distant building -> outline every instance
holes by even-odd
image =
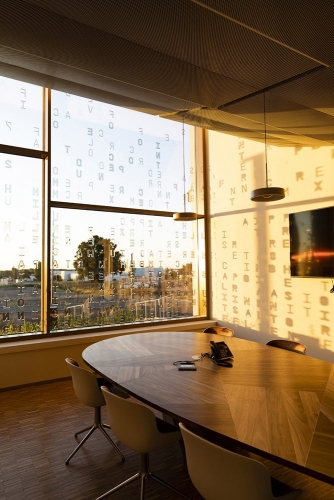
[[[60,276],[63,281],[74,281],[78,280],[78,274],[76,270],[74,269],[54,269],[53,272],[53,276]]]

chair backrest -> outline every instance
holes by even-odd
[[[231,337],[234,336],[234,332],[232,329],[225,327],[215,326],[214,327],[210,327],[206,328],[203,332],[206,333],[219,334],[217,335],[227,336]]]
[[[295,352],[301,354],[306,354],[307,349],[305,345],[298,342],[293,341],[284,339],[277,339],[267,342],[267,345],[287,350]]]
[[[162,433],[158,431],[156,422],[156,418],[152,410],[146,406],[120,397],[111,393],[107,387],[101,387],[107,406],[110,425],[115,435],[124,445],[133,450],[140,453],[149,453],[162,448],[181,438],[181,432]]]
[[[96,377],[89,371],[83,368],[81,368],[75,360],[71,358],[66,358],[65,360],[69,367],[71,373],[73,386],[76,395],[81,402],[86,405],[92,407],[100,407],[105,405],[105,400],[101,391],[98,384]]]
[[[193,484],[205,500],[236,500],[240,499],[245,500],[275,500],[271,488],[271,480],[269,472],[264,465],[250,458],[243,456],[220,447],[196,435],[180,423],[180,427],[185,446],[188,471]],[[295,491],[291,494],[283,495],[281,499],[291,500],[299,495]]]

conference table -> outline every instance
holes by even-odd
[[[243,339],[195,332],[147,332],[113,337],[93,344],[84,350],[82,355],[85,363],[108,380],[142,402],[196,431],[219,444],[233,447],[237,446],[321,480],[334,485],[334,365],[325,361]],[[174,362],[187,360],[210,351],[210,340],[226,342],[234,356],[231,367],[217,366],[208,356],[196,361],[197,371],[179,371]]]

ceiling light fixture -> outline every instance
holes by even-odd
[[[266,187],[253,190],[250,194],[250,200],[258,202],[268,202],[282,200],[285,196],[285,189],[278,187],[268,187],[268,179],[267,158],[267,154],[266,131],[266,115],[265,96],[265,92],[263,92],[264,106],[264,122],[265,144],[265,156],[266,178]]]
[[[183,222],[188,221],[192,221],[197,220],[198,216],[197,217],[197,213],[191,212],[187,212],[186,209],[186,187],[185,166],[185,148],[184,143],[185,139],[184,118],[183,120],[182,136],[183,156],[183,186],[184,190],[183,194],[184,212],[178,212],[173,214],[173,220],[175,221],[179,221]]]

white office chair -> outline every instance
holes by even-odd
[[[99,386],[98,379],[89,371],[80,367],[74,359],[70,358],[66,358],[65,360],[70,369],[74,391],[79,400],[85,405],[94,408],[95,412],[94,422],[92,426],[87,427],[75,433],[75,437],[88,430],[89,431],[67,459],[65,463],[67,466],[71,459],[92,434],[98,428],[112,445],[122,458],[123,462],[125,458],[121,451],[104,429],[107,428],[111,429],[109,424],[105,424],[101,422],[101,407],[106,405],[105,400]]]
[[[149,468],[149,453],[166,447],[176,442],[181,439],[181,434],[178,428],[160,419],[156,418],[152,410],[146,406],[135,402],[123,399],[116,395],[111,393],[107,387],[101,387],[106,401],[110,423],[115,435],[124,445],[140,454],[140,464],[139,471],[134,475],[105,493],[96,500],[101,500],[137,479],[141,479],[141,492],[140,499],[144,500],[146,479],[150,478],[163,485],[184,498],[191,500],[187,496],[180,492],[152,473]]]
[[[195,487],[205,500],[278,500],[294,500],[301,494],[301,490],[295,490],[272,478],[264,465],[257,461],[222,448],[195,434],[181,423],[179,424],[185,445],[187,466],[190,477]]]

